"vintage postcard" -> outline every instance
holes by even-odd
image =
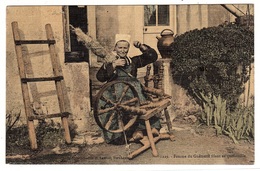
[[[133,165],[137,164],[150,165],[242,165],[250,167],[255,165],[255,124],[254,55],[255,51],[254,36],[255,7],[253,3],[249,4],[180,4],[114,5],[62,5],[6,6],[6,147],[5,160],[6,164],[68,164],[101,165],[108,164]]]

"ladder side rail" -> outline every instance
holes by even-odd
[[[58,58],[57,60],[57,55],[55,49],[55,44],[49,44],[49,48],[50,54],[53,70],[54,76],[62,76],[61,66],[59,64]],[[60,81],[55,81],[55,85],[56,85],[58,99],[59,103],[60,111],[62,113],[66,112],[64,97],[62,86],[62,82]],[[66,117],[61,117],[62,123],[64,130],[65,139],[67,143],[71,143],[71,139],[69,129],[68,118]],[[54,39],[53,32],[50,24],[46,24],[45,28],[46,30],[47,39],[51,41],[55,40]]]
[[[28,85],[27,82],[21,82],[21,86],[24,104],[25,106],[25,112],[27,121],[29,137],[30,142],[32,150],[33,149],[37,149],[37,143],[35,129],[33,121],[27,119],[33,115],[32,113],[32,110],[30,105],[30,101]],[[16,52],[18,65],[20,78],[26,78],[26,75],[24,63],[22,50],[22,46],[20,45],[15,45],[15,50]],[[12,22],[12,28],[14,41],[20,40],[20,36],[17,22]]]

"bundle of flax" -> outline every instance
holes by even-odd
[[[95,55],[100,57],[104,59],[105,62],[110,62],[114,60],[115,59],[115,55],[111,52],[108,52],[99,42],[95,40],[90,36],[89,35],[84,33],[80,28],[75,28],[71,25],[70,24],[70,29],[77,35],[77,39],[78,41],[83,43],[86,48],[92,51]]]

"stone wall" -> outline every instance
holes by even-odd
[[[106,48],[111,51],[112,49],[113,51],[114,43],[115,34],[119,33],[118,32],[118,27],[119,23],[118,18],[118,7],[116,6],[96,6],[96,22],[97,26],[96,35],[98,41]]]

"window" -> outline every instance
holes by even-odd
[[[77,36],[69,29],[69,25],[72,25],[73,27],[77,27],[81,28],[82,31],[86,33],[88,32],[87,8],[86,6],[85,6],[65,6],[63,7],[64,17],[64,25],[65,53],[65,62],[89,62],[89,52],[87,48],[80,42],[77,41]]]
[[[145,5],[144,8],[144,26],[168,26],[169,24],[169,5]]]

